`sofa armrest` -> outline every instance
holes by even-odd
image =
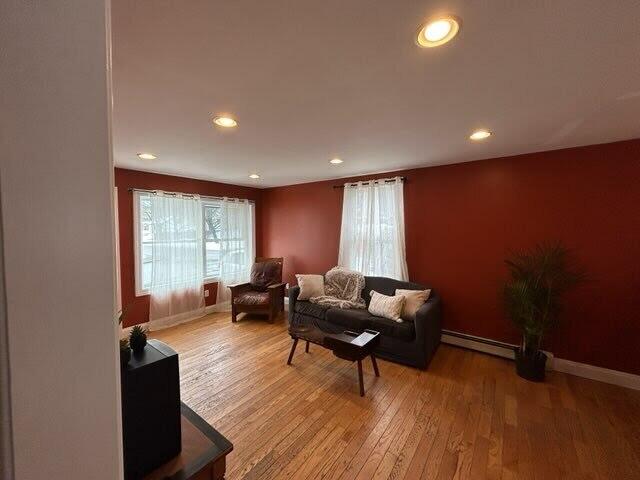
[[[434,296],[418,309],[415,319],[416,339],[424,348],[425,355],[427,363],[433,355],[440,342],[442,326],[442,314],[441,301],[439,296]]]
[[[296,285],[289,288],[288,305],[288,316],[290,326],[293,322],[293,318],[295,309],[295,305],[299,295],[300,291],[300,287]]]

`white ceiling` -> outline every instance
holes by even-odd
[[[405,0],[112,0],[114,108],[113,120],[115,163],[121,167],[265,187],[429,165],[451,163],[640,137],[640,0],[486,0],[445,2]],[[450,43],[439,48],[419,49],[413,39],[422,20],[436,13],[452,13],[463,19],[459,35]],[[229,111],[240,121],[236,131],[221,131],[211,125],[211,115]],[[471,143],[466,137],[478,126],[492,130],[496,134],[484,143]],[[159,156],[155,161],[141,161],[135,153],[149,151]],[[329,165],[328,160],[337,155],[346,161],[340,166]],[[254,171],[263,177],[256,182],[247,177]]]

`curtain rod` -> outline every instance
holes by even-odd
[[[199,196],[200,198],[216,200],[223,200],[225,197],[213,196],[202,195],[186,193],[176,192],[170,192],[162,191],[164,194],[173,196],[180,195],[187,197],[192,197]],[[155,194],[162,190],[152,190],[133,188],[128,188],[128,192],[143,192],[148,193]],[[229,200],[237,202],[244,200],[248,200],[248,203],[255,204],[253,200],[228,197],[225,198]]]
[[[396,182],[396,177],[393,178],[377,179],[368,180],[361,183],[364,185],[368,185],[372,182],[380,181],[384,181],[386,183]],[[354,186],[358,184],[360,182],[347,182],[349,186]],[[345,187],[344,183],[343,185],[334,185],[333,188],[343,188]],[[403,177],[399,177],[399,180],[403,182],[406,181],[406,177],[402,176]]]

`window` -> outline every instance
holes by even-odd
[[[208,203],[203,206],[204,229],[203,227],[205,248],[204,257],[204,270],[205,278],[215,279],[219,277],[220,273],[220,218],[221,208],[217,205],[213,203]]]
[[[339,265],[360,272],[364,275],[388,277],[406,281],[408,277],[405,251],[404,224],[403,185],[401,178],[394,178],[345,185],[339,255]]]
[[[138,215],[134,215],[134,221],[137,226],[137,239],[136,243],[137,247],[136,251],[137,255],[136,290],[148,292],[150,286],[151,280],[152,245],[153,241],[151,207],[149,195],[135,192],[134,199],[137,199],[137,209]]]
[[[136,296],[145,295],[149,293],[152,275],[152,260],[154,239],[153,230],[153,222],[151,208],[150,193],[140,192],[134,192],[134,233],[135,255],[135,274]],[[221,240],[226,240],[221,237],[221,210],[219,201],[212,199],[203,199],[202,204],[203,239],[204,263],[203,267],[204,281],[209,282],[219,281],[220,273],[220,256]],[[254,246],[254,238],[250,238],[250,242],[234,242],[238,249],[237,255],[241,257],[244,252],[245,245]],[[254,204],[251,204],[251,223],[252,237],[255,236]]]

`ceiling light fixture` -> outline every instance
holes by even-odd
[[[417,43],[420,47],[427,48],[440,46],[448,42],[456,36],[460,28],[460,20],[456,17],[452,15],[447,15],[434,18],[430,20],[419,29],[417,36]]]
[[[469,137],[470,140],[477,141],[484,140],[492,135],[492,132],[488,130],[484,129],[481,129],[474,131]]]
[[[151,153],[138,153],[137,155],[140,159],[147,160],[153,160],[157,158],[157,156]]]
[[[259,179],[260,177],[261,176],[255,173],[249,175],[249,178],[254,179]]]
[[[338,164],[342,164],[343,162],[343,160],[339,158],[334,158],[330,160],[329,163],[336,165]]]
[[[225,128],[232,128],[237,126],[238,122],[232,117],[225,115],[218,115],[220,116],[215,116],[213,119],[213,123],[217,125],[218,126]]]

